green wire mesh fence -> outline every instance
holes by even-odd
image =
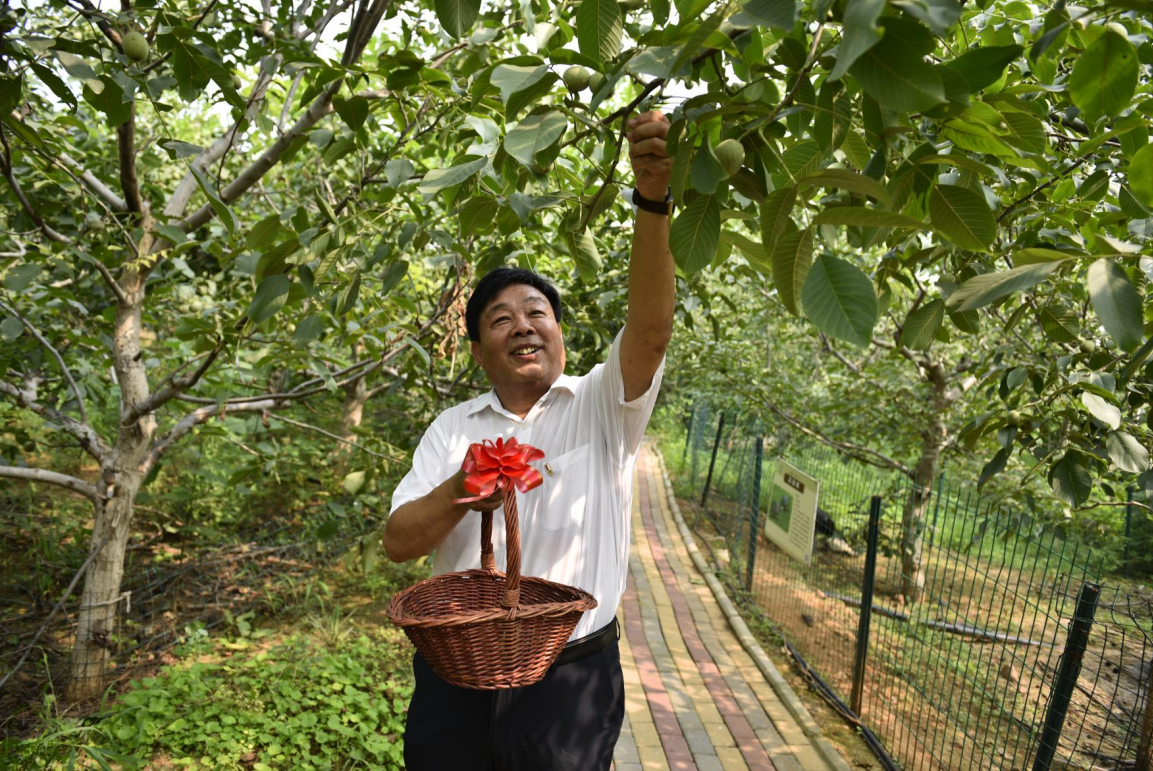
[[[764,426],[751,416],[713,410],[701,403],[663,447],[673,484],[692,529],[732,588],[764,620],[882,744],[893,762],[905,769],[1093,769],[1152,769],[1153,717],[1152,600],[1102,586],[1098,564],[1087,551],[1040,526],[1029,514],[990,506],[959,480],[915,480],[902,471],[879,468],[821,444]],[[764,523],[770,506],[774,465],[779,458],[820,481],[814,549],[809,564],[789,556],[765,534]]]

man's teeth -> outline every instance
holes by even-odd
[[[532,347],[525,347],[514,350],[514,355],[523,355],[535,353],[535,352],[540,349]]]

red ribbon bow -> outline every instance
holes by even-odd
[[[526,444],[519,444],[515,438],[505,441],[499,437],[495,442],[488,440],[471,444],[462,466],[467,475],[464,481],[464,489],[475,497],[459,499],[455,503],[473,502],[484,499],[498,489],[508,490],[511,483],[521,494],[542,484],[543,478],[539,471],[527,463],[545,458],[543,451]]]

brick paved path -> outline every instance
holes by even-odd
[[[615,752],[615,771],[646,771],[650,769],[718,771],[847,771],[847,766],[777,674],[775,689],[733,632],[715,596],[696,567],[674,518],[663,473],[654,452],[646,445],[638,463],[634,489],[630,575],[619,615],[622,625],[621,650],[626,692],[626,721]],[[772,667],[762,656],[762,666]]]

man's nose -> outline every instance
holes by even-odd
[[[532,323],[532,320],[526,315],[515,317],[515,327],[512,333],[516,336],[522,336],[535,334],[535,328]]]

